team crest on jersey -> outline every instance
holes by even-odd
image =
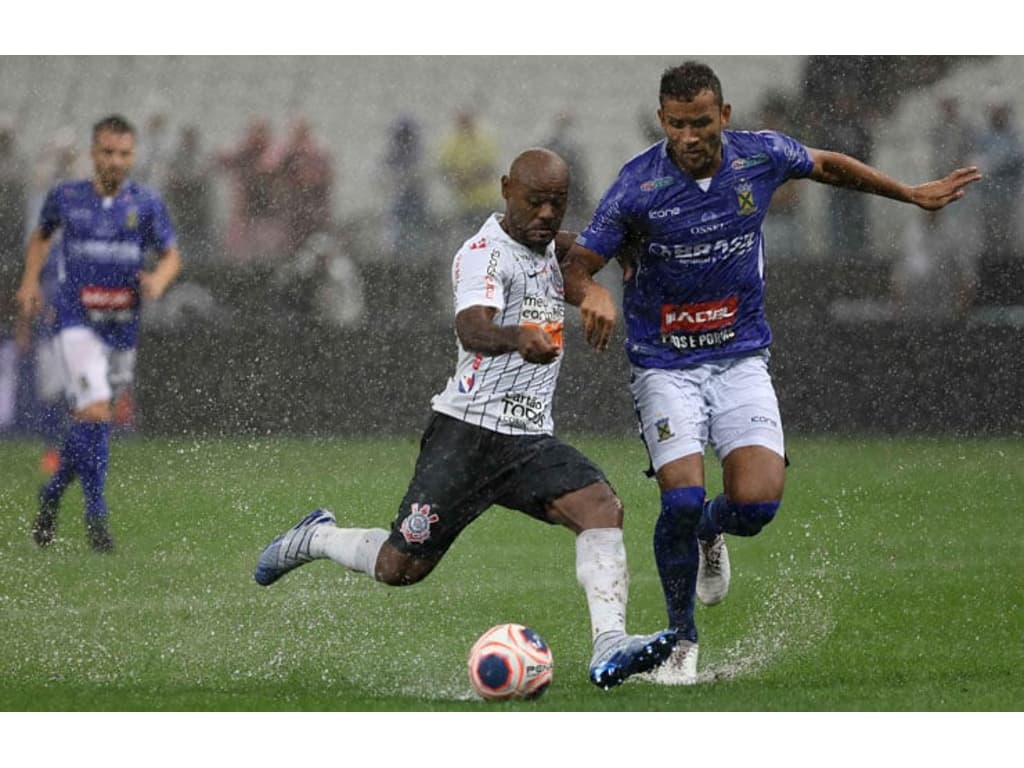
[[[138,210],[135,208],[131,208],[126,211],[125,220],[125,227],[129,230],[134,230],[138,228],[139,219]]]
[[[738,215],[749,215],[755,213],[758,209],[754,197],[752,185],[746,182],[743,182],[735,187],[738,198]]]
[[[671,177],[661,177],[656,179],[646,181],[640,184],[641,191],[646,192],[651,192],[672,185],[675,180]]]
[[[660,443],[668,440],[675,436],[674,432],[672,430],[670,420],[667,416],[656,421],[655,425],[657,432],[657,441]]]
[[[404,519],[400,528],[401,533],[408,543],[420,543],[429,539],[431,525],[439,520],[439,515],[432,513],[430,504],[424,504],[412,503],[409,516]]]

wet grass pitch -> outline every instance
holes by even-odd
[[[589,619],[575,575],[573,536],[506,510],[492,509],[459,539],[439,568],[421,585],[391,589],[323,561],[305,566],[267,589],[251,578],[256,558],[266,542],[318,505],[333,509],[343,524],[365,527],[389,525],[416,460],[417,438],[370,440],[234,439],[114,439],[108,493],[117,551],[108,557],[90,552],[83,532],[81,493],[74,485],[63,503],[56,543],[40,551],[29,537],[41,475],[37,467],[41,446],[35,441],[0,441],[0,623],[0,709],[7,711],[575,711],[1002,711],[1019,709],[1024,697],[1024,519],[1019,510],[1024,481],[1024,444],[1011,439],[791,438],[786,498],[776,521],[757,538],[729,540],[733,571],[732,591],[720,607],[697,609],[701,638],[701,684],[671,689],[633,681],[606,693],[588,683]],[[637,439],[568,437],[603,466],[625,503],[631,590],[628,620],[630,631],[651,632],[664,623],[664,608],[649,543],[658,505],[656,485],[644,477],[645,457]],[[555,658],[554,684],[538,702],[493,704],[472,696],[464,660],[473,639],[493,624],[508,621],[529,624],[549,642]],[[709,493],[721,488],[717,465],[709,459]]]

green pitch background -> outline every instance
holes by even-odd
[[[0,709],[7,711],[517,711],[1018,711],[1024,703],[1024,514],[1024,446],[1017,440],[791,439],[787,495],[778,519],[757,539],[730,539],[734,583],[728,599],[717,608],[699,608],[702,685],[670,689],[633,681],[606,693],[588,683],[589,620],[575,576],[572,534],[501,509],[491,510],[458,541],[445,561],[424,583],[404,589],[387,588],[327,562],[312,563],[267,589],[251,580],[255,559],[267,541],[317,505],[330,506],[344,522],[363,527],[389,524],[413,468],[418,440],[114,440],[108,495],[118,550],[112,557],[93,554],[86,545],[78,486],[65,498],[56,544],[39,551],[29,537],[40,476],[38,442],[0,442]],[[642,475],[645,458],[635,438],[568,438],[603,465],[624,501],[631,582],[629,630],[644,633],[663,626],[664,610],[649,543],[658,501],[656,486]],[[464,655],[480,631],[505,620],[530,624],[546,638],[556,658],[554,684],[539,702],[493,704],[474,699],[467,679]],[[721,488],[717,464],[709,462],[709,491]]]

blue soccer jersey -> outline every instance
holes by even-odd
[[[765,313],[765,246],[761,227],[775,189],[788,179],[808,176],[814,164],[807,148],[790,137],[772,131],[750,132],[723,131],[723,160],[706,191],[670,159],[664,140],[628,161],[599,204],[590,225],[576,238],[578,243],[609,260],[626,249],[634,254],[636,269],[623,294],[627,355],[634,365],[651,368],[682,368],[713,360],[744,355],[771,345],[772,337]]]
[[[61,242],[49,258],[55,259],[59,282],[53,300],[57,313],[57,329],[85,325],[92,328],[111,346],[121,349],[136,346],[140,314],[139,277],[147,252],[162,253],[174,246],[175,238],[169,216],[161,199],[154,191],[131,181],[125,183],[115,198],[104,197],[97,193],[91,180],[61,182],[51,189],[40,213],[39,226],[44,236],[49,237],[61,230]]]

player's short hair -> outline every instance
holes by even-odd
[[[720,107],[724,105],[721,83],[718,77],[708,65],[695,61],[687,61],[680,65],[666,69],[663,74],[660,82],[659,101],[669,98],[686,101],[692,101],[701,91],[710,90],[713,94],[716,102]]]
[[[101,119],[94,124],[92,135],[94,143],[101,132],[108,131],[117,134],[128,134],[135,135],[135,129],[131,122],[122,116],[117,114],[112,114]]]

